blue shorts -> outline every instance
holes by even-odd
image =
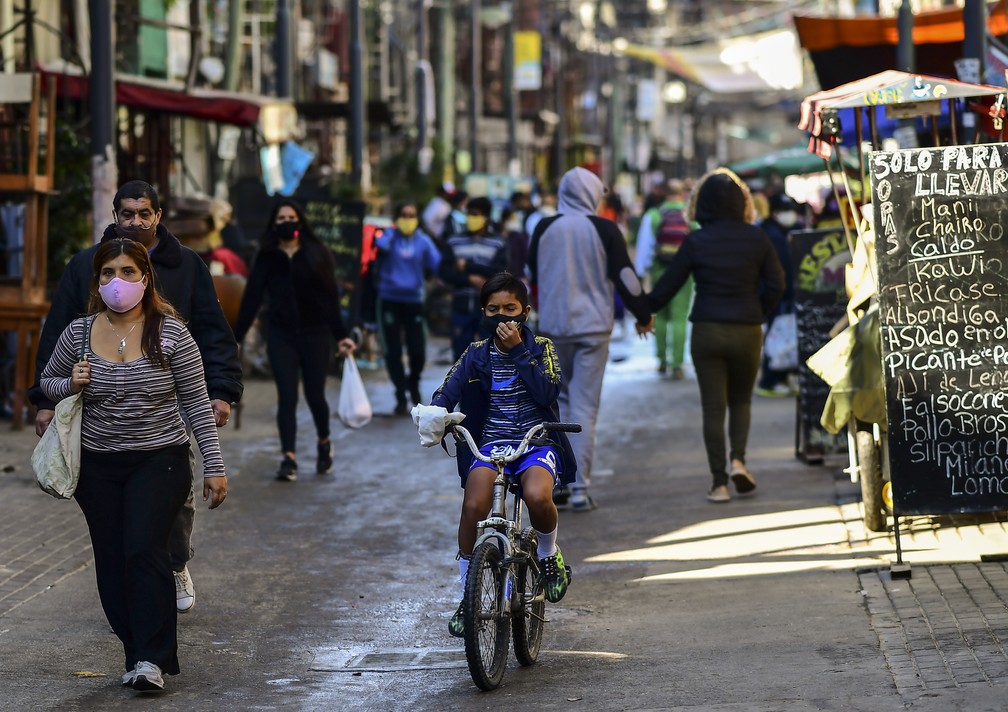
[[[504,471],[509,480],[515,481],[526,470],[534,466],[542,467],[551,474],[555,485],[559,484],[562,467],[562,462],[557,448],[552,445],[530,447],[521,457],[506,465]],[[515,445],[487,445],[480,448],[480,452],[485,456],[491,456],[496,448],[499,453],[502,448],[505,453],[514,451]],[[474,457],[469,469],[470,473],[475,467],[487,467],[493,469],[493,466]]]

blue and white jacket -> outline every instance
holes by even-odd
[[[457,405],[466,416],[464,423],[478,445],[482,440],[488,414],[492,375],[490,359],[491,342],[488,338],[470,344],[447,374],[443,383],[433,394],[431,405],[441,406],[452,412]],[[550,339],[536,336],[526,327],[522,326],[522,342],[508,352],[528,392],[538,405],[542,422],[560,422],[558,400],[562,383],[562,377],[554,345]],[[545,435],[560,451],[562,461],[561,482],[566,485],[574,481],[577,469],[576,461],[566,433],[550,432]],[[467,445],[463,443],[458,447],[457,468],[464,488],[473,455]],[[524,436],[523,432],[516,434],[518,440]]]

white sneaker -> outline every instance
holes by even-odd
[[[186,565],[181,572],[174,572],[176,588],[176,605],[178,613],[183,613],[187,612],[194,606],[195,600],[195,593],[193,583]]]
[[[145,661],[138,662],[133,674],[133,689],[141,691],[159,691],[164,689],[164,681],[161,673],[161,669],[155,664]]]
[[[134,670],[131,670],[123,674],[122,679],[122,687],[132,687],[134,681],[135,675],[135,667]]]

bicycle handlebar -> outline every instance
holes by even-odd
[[[526,452],[531,441],[542,432],[550,431],[567,432],[581,432],[582,426],[576,423],[563,423],[548,422],[538,424],[530,428],[515,451],[511,454],[495,459],[506,464],[515,460]],[[447,431],[461,436],[466,441],[473,456],[485,463],[494,464],[495,458],[485,456],[481,453],[470,432],[460,424],[452,424],[447,427]]]

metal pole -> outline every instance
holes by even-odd
[[[976,58],[979,62],[979,72],[977,82],[985,82],[986,30],[986,0],[965,0],[963,11],[964,37],[963,46],[963,57],[968,58]]]
[[[100,240],[105,227],[109,222],[113,199],[117,186],[118,177],[114,148],[114,123],[115,107],[113,50],[114,44],[111,0],[92,0],[89,4],[89,16],[91,31],[90,53],[91,57],[90,92],[90,128],[93,194],[92,201],[92,229],[95,242]]]
[[[452,160],[454,155],[456,110],[455,105],[455,51],[456,47],[454,9],[452,0],[443,0],[438,9],[438,35],[439,60],[436,95],[437,105],[437,123],[443,162],[445,167],[445,179],[454,179],[454,165]]]
[[[225,73],[224,86],[227,91],[237,91],[240,75],[241,50],[242,38],[242,22],[244,7],[244,2],[228,2],[228,34],[225,64]]]
[[[896,61],[898,70],[911,73],[915,71],[915,49],[913,37],[914,17],[912,8],[909,0],[902,0],[898,15],[898,40]]]
[[[426,111],[427,98],[426,93],[427,86],[426,75],[423,68],[424,61],[428,59],[427,48],[427,0],[417,0],[417,61],[414,72],[416,85],[417,147],[418,152],[427,146],[427,127],[428,119]]]
[[[518,97],[514,84],[514,73],[515,69],[514,54],[515,49],[514,38],[516,9],[514,3],[508,2],[503,5],[508,16],[505,27],[504,87],[505,109],[507,120],[507,149],[508,169],[509,175],[518,176],[517,139],[516,135],[517,127],[517,111]]]
[[[275,56],[277,74],[276,85],[276,93],[278,97],[292,97],[293,79],[292,34],[292,27],[289,0],[277,0],[276,11]]]
[[[363,174],[364,108],[364,79],[362,45],[362,12],[360,0],[350,0],[350,30],[351,34],[350,57],[350,116],[349,129],[351,148],[351,181],[359,185]]]
[[[471,7],[470,43],[471,47],[470,68],[470,100],[468,116],[471,172],[477,172],[479,163],[478,158],[478,145],[477,136],[479,111],[482,100],[481,84],[480,80],[481,76],[480,70],[482,61],[481,37],[479,16],[482,2],[478,0],[472,0]]]
[[[559,19],[555,16],[550,20],[557,23],[557,31],[549,33],[553,38],[553,51],[551,55],[551,67],[554,83],[554,110],[557,116],[557,123],[554,130],[553,157],[553,178],[558,179],[566,170],[566,144],[567,138],[566,123],[567,119],[566,102],[566,87],[564,79],[565,67],[563,52],[563,36],[559,29]]]

